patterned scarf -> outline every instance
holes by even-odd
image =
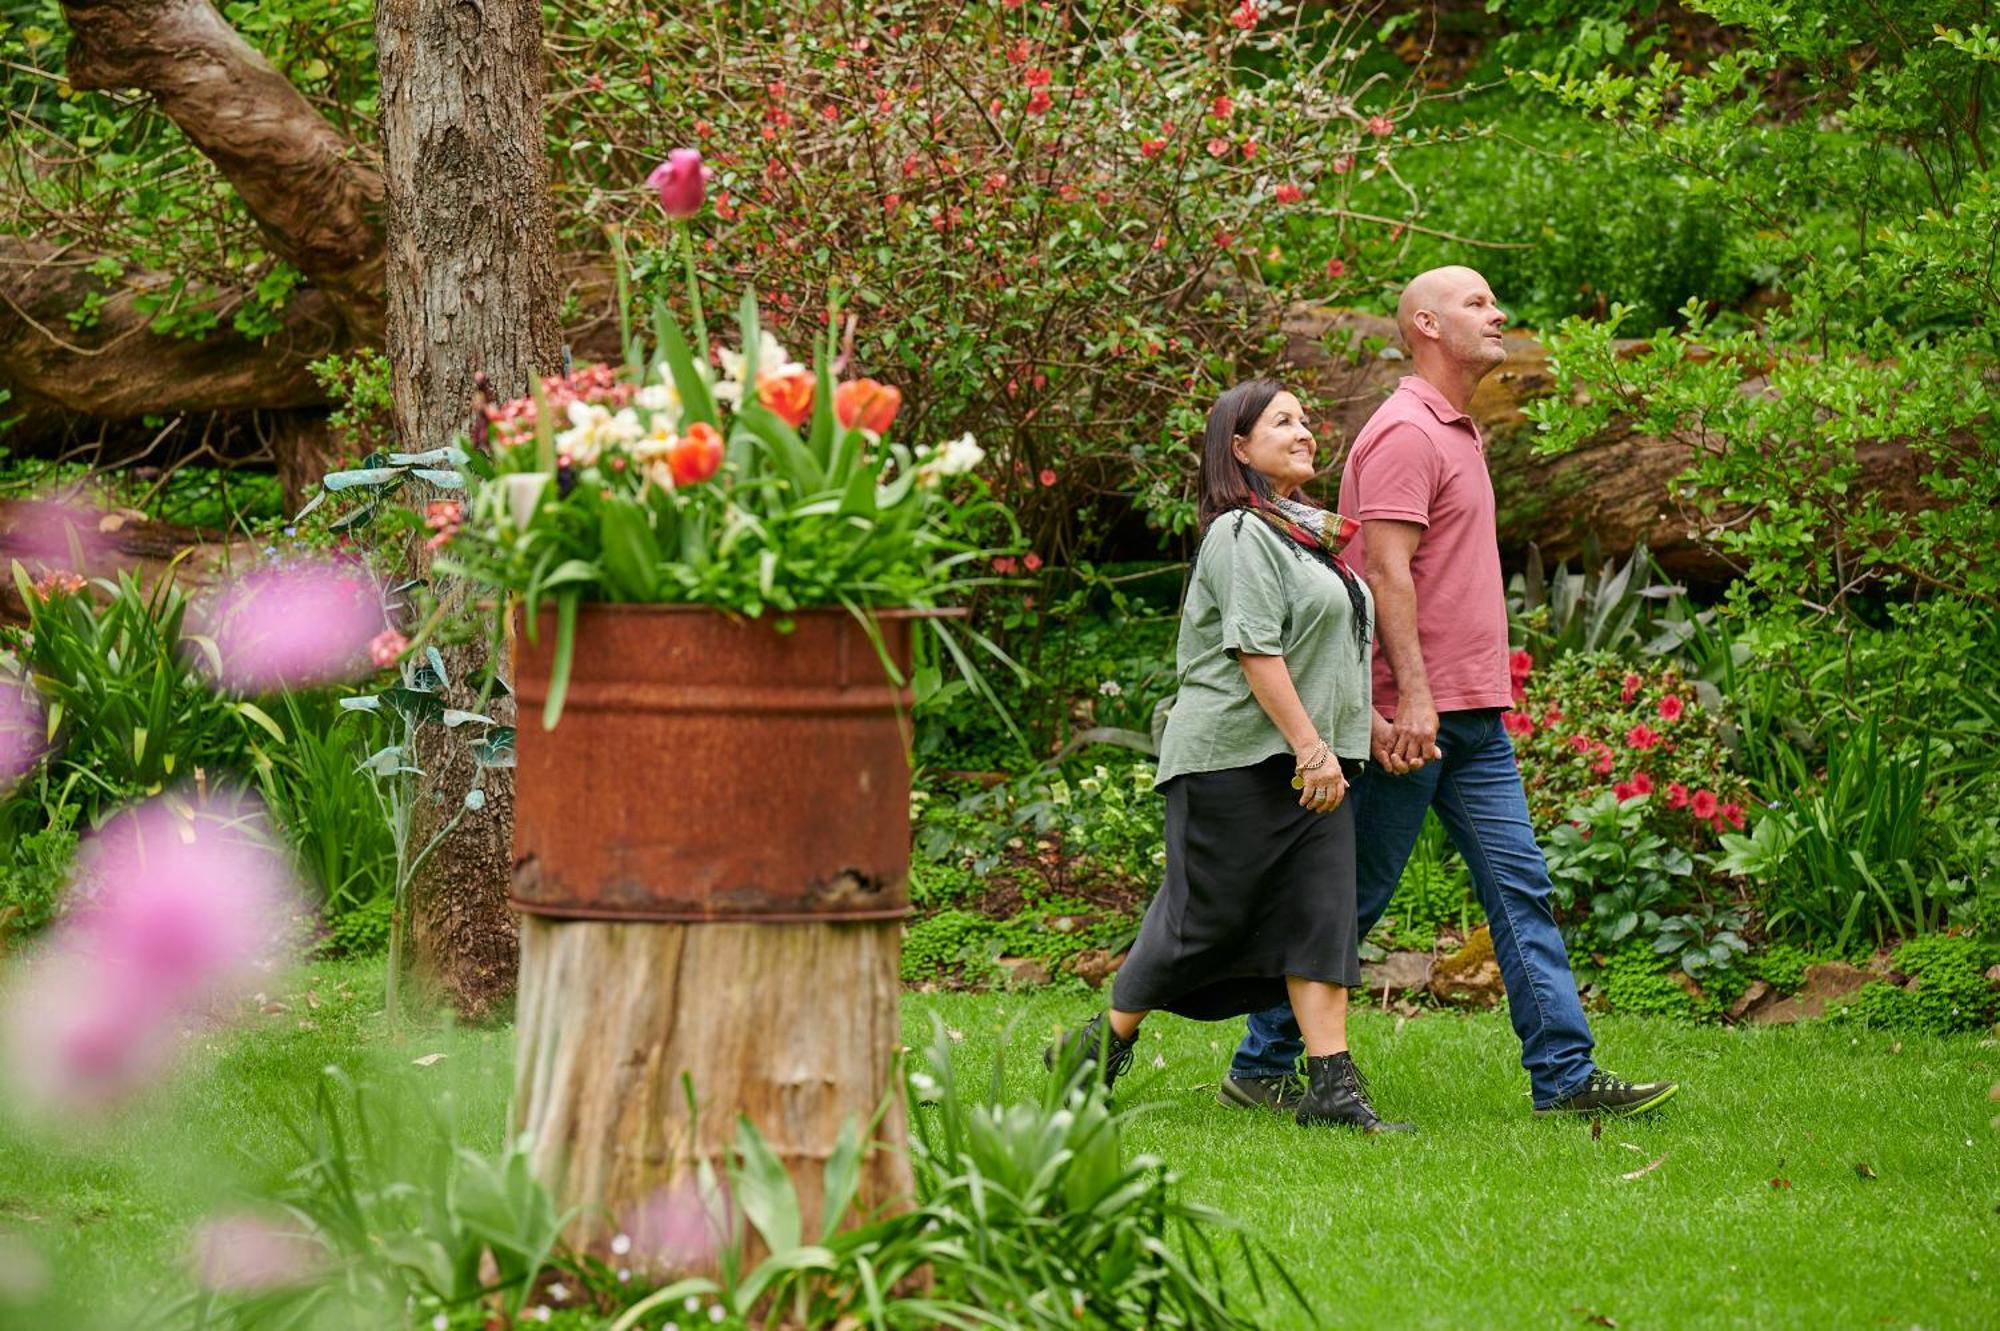
[[[1310,551],[1321,555],[1338,569],[1352,574],[1338,554],[1359,531],[1359,523],[1330,510],[1317,508],[1288,498],[1278,497],[1268,500],[1253,494],[1249,508],[1287,538]]]
[[[1363,661],[1367,661],[1372,635],[1362,583],[1339,553],[1359,530],[1359,523],[1338,513],[1281,497],[1266,499],[1254,493],[1245,507],[1301,550],[1330,567],[1342,581],[1351,603],[1357,648]]]

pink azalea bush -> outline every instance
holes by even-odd
[[[1425,94],[1424,84],[1363,74],[1372,29],[1319,6],[1143,5],[1092,0],[1070,5],[846,6],[834,25],[809,5],[765,5],[741,17],[719,48],[705,11],[664,7],[639,25],[610,20],[551,69],[550,133],[567,142],[690,144],[702,157],[669,157],[639,189],[626,154],[575,154],[561,164],[560,191],[623,203],[642,284],[681,267],[678,232],[686,226],[715,312],[749,290],[781,343],[803,347],[822,334],[827,292],[856,316],[850,370],[903,385],[919,432],[939,438],[971,430],[998,443],[994,487],[1045,549],[1095,494],[1133,496],[1164,526],[1190,520],[1184,449],[1196,407],[1246,368],[1283,352],[1276,319],[1252,312],[1299,296],[1330,300],[1392,273],[1407,241],[1393,219],[1360,219],[1342,207],[1360,179],[1393,169],[1402,144],[1391,133]],[[709,206],[688,221],[700,168]],[[1039,486],[1036,477],[1059,463],[1063,485]]]
[[[1516,704],[1502,719],[1513,739],[1536,828],[1544,833],[1569,819],[1572,810],[1608,792],[1624,803],[1648,796],[1646,824],[1680,848],[1712,849],[1721,833],[1744,828],[1752,801],[1745,783],[1732,768],[1721,734],[1721,718],[1702,704],[1693,685],[1670,667],[1634,667],[1606,653],[1565,656],[1540,667],[1525,650],[1511,655]]]
[[[170,1066],[186,1032],[201,1027],[269,977],[284,955],[292,922],[304,908],[297,880],[255,798],[174,790],[116,814],[79,849],[68,912],[17,976],[5,1010],[5,1058],[10,1081],[24,1100],[57,1111],[104,1108],[138,1092]]]

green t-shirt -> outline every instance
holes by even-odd
[[[1156,786],[1180,774],[1248,766],[1291,749],[1253,694],[1237,654],[1282,655],[1300,699],[1323,739],[1341,758],[1366,759],[1370,742],[1371,679],[1369,654],[1357,645],[1350,595],[1337,573],[1247,511],[1218,516],[1202,539],[1181,618],[1176,650],[1179,692],[1164,729]],[[1372,601],[1361,584],[1371,632],[1374,624]]]

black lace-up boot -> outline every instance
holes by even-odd
[[[1099,1013],[1080,1029],[1067,1034],[1044,1052],[1045,1067],[1062,1075],[1086,1065],[1098,1065],[1105,1091],[1110,1092],[1116,1080],[1130,1067],[1139,1032],[1135,1031],[1131,1039],[1121,1039],[1109,1025],[1108,1014]]]
[[[1333,1125],[1353,1127],[1365,1133],[1415,1132],[1414,1125],[1382,1120],[1371,1105],[1365,1081],[1348,1051],[1337,1054],[1307,1057],[1307,1092],[1297,1111],[1296,1120],[1300,1125]]]

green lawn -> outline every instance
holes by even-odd
[[[1152,1105],[1130,1128],[1129,1146],[1173,1161],[1195,1197],[1240,1215],[1287,1263],[1315,1303],[1317,1320],[1293,1313],[1283,1325],[1449,1328],[1587,1326],[1600,1315],[1623,1327],[2000,1327],[2000,1140],[1987,1090],[2000,1076],[1992,1040],[1902,1038],[1835,1025],[1733,1031],[1609,1017],[1598,1022],[1603,1054],[1614,1069],[1686,1080],[1681,1097],[1653,1120],[1607,1124],[1596,1141],[1584,1124],[1532,1119],[1510,1029],[1498,1014],[1397,1018],[1367,1012],[1356,1019],[1356,1049],[1386,1113],[1420,1123],[1416,1139],[1362,1140],[1216,1104],[1212,1089],[1238,1027],[1155,1019],[1121,1100]],[[168,1107],[97,1133],[89,1150],[54,1151],[47,1142],[0,1140],[0,1226],[32,1234],[55,1255],[60,1286],[77,1292],[140,1288],[172,1269],[188,1221],[240,1184],[282,1170],[290,1154],[282,1123],[325,1064],[403,1066],[431,1052],[448,1056],[416,1072],[459,1103],[469,1138],[497,1143],[509,1084],[507,1033],[426,1030],[391,1039],[380,1026],[372,967],[322,966],[310,978],[317,1009],[296,989],[253,1036],[223,1043]],[[928,1044],[931,1013],[957,1032],[962,1065],[983,1074],[1009,1022],[1008,1082],[1024,1091],[1041,1070],[1033,1055],[1050,1023],[1088,1011],[1085,996],[912,995],[906,1006],[910,1043]]]

